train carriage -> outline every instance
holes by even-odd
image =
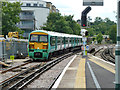
[[[47,60],[54,54],[56,53],[54,52],[64,51],[62,50],[67,50],[67,49],[69,50],[76,47],[80,46],[82,42],[81,43],[82,39],[82,36],[74,35],[60,33],[56,32],[41,30],[38,30],[31,32],[29,36],[29,42],[28,42],[29,44],[28,45],[29,57],[33,59]]]

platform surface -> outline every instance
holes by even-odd
[[[90,88],[113,88],[111,89],[115,88],[115,65],[106,61],[103,60],[94,56],[89,54],[86,58],[81,58],[83,57],[79,54],[77,55],[75,55],[73,59],[63,71],[63,72],[60,77],[54,85],[53,88],[87,88],[85,89]]]

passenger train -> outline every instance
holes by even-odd
[[[38,59],[41,60],[48,60],[54,55],[57,53],[58,55],[61,52],[63,52],[67,50],[69,50],[69,51],[79,47],[79,49],[82,44],[82,36],[74,35],[67,34],[55,32],[43,30],[34,30],[36,31],[32,31],[29,35],[28,48],[29,57],[33,59],[34,60]]]

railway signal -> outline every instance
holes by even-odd
[[[87,25],[87,15],[88,13],[91,9],[91,7],[87,7],[82,13],[81,20],[81,25],[82,27],[86,27]]]
[[[81,34],[84,38],[84,36],[88,36],[88,31],[85,29],[81,29]]]

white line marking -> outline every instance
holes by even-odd
[[[96,88],[98,88],[100,90],[101,90],[100,87],[101,88],[97,80],[97,78],[96,78],[94,73],[89,63],[90,62],[87,62],[89,69],[93,79],[96,86]]]
[[[76,57],[78,55],[75,55],[72,59],[67,65],[64,69],[62,73],[57,80],[52,88],[57,88],[63,76],[70,65]]]
[[[116,65],[112,63],[104,60],[95,56],[91,55],[95,58],[98,59],[111,65],[115,66]]]

